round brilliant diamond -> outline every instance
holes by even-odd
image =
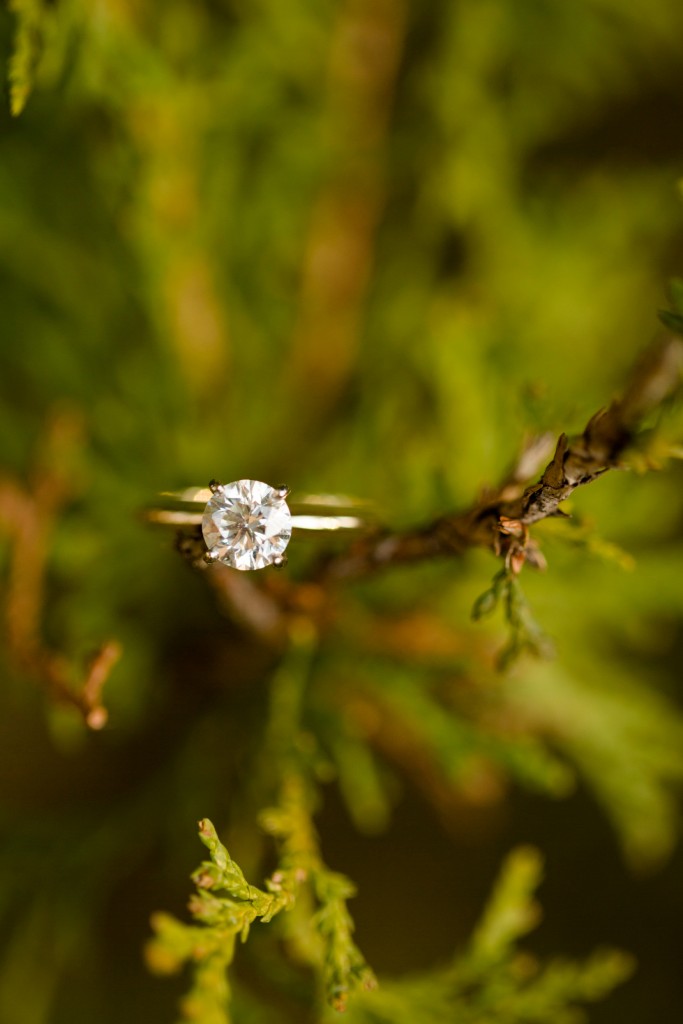
[[[280,560],[291,538],[291,515],[286,502],[279,491],[260,481],[240,480],[216,488],[204,511],[202,523],[202,531],[208,551],[215,559],[240,570],[253,570],[263,568]]]

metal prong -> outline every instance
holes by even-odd
[[[279,498],[284,500],[289,496],[291,489],[286,485],[281,485],[277,487],[276,486],[275,490]]]
[[[286,566],[288,560],[286,555],[277,555],[272,562],[273,566],[280,569]]]
[[[209,488],[212,493],[216,493],[220,489],[221,485],[220,482],[213,478],[209,483]]]
[[[203,561],[209,565],[215,563],[219,558],[219,554],[215,551],[206,551],[203,556]]]

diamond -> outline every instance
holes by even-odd
[[[240,570],[255,570],[279,562],[291,538],[291,514],[280,490],[271,487],[264,482],[252,480],[240,480],[224,485],[218,485],[205,508],[202,521],[202,531],[209,554],[215,559]]]

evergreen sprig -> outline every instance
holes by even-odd
[[[679,278],[674,278],[669,283],[668,295],[671,309],[660,310],[658,315],[660,320],[665,326],[679,335],[683,337],[683,280]]]
[[[229,1021],[230,989],[226,973],[234,958],[236,938],[246,942],[252,922],[260,918],[265,924],[283,910],[291,907],[303,877],[295,869],[281,868],[267,881],[265,890],[250,885],[221,842],[211,821],[204,819],[199,822],[199,837],[209,851],[210,860],[202,863],[192,876],[196,890],[188,905],[196,924],[188,925],[167,914],[156,914],[152,921],[156,936],[148,945],[146,950],[149,966],[158,973],[174,973],[187,961],[194,961],[195,969],[192,989],[182,1002],[184,1018],[211,1022]]]
[[[199,836],[210,852],[210,861],[204,861],[192,875],[196,890],[188,905],[196,924],[184,924],[168,914],[155,914],[152,923],[157,936],[147,945],[148,965],[159,974],[174,973],[188,960],[195,963],[194,982],[189,995],[183,1000],[182,1009],[186,1019],[214,1022],[229,1022],[230,988],[226,973],[234,959],[236,939],[246,942],[252,924],[258,919],[265,924],[282,912],[293,908],[302,886],[310,886],[319,906],[310,923],[318,940],[308,963],[319,972],[327,1001],[337,1010],[345,1009],[349,993],[357,988],[371,989],[376,984],[374,976],[353,939],[353,923],[346,905],[356,890],[346,877],[326,868],[319,855],[313,826],[296,782],[289,780],[289,795],[282,806],[265,811],[260,819],[265,830],[278,839],[281,851],[278,868],[266,881],[264,890],[248,883],[242,871],[220,841],[213,824],[206,818],[199,823]]]
[[[503,608],[504,616],[509,628],[509,639],[498,655],[498,666],[503,670],[509,668],[526,650],[537,656],[551,656],[553,649],[552,642],[535,619],[531,608],[523,592],[517,573],[507,565],[494,575],[491,586],[478,597],[472,609],[472,619],[476,621],[493,613],[500,604]]]
[[[45,16],[45,8],[42,0],[10,0],[9,8],[16,16],[16,25],[13,51],[8,63],[8,75],[10,87],[10,108],[12,115],[17,116],[23,111],[33,87],[35,71],[41,55],[43,42],[42,37],[42,29]]]
[[[376,993],[360,997],[350,1006],[349,1019],[354,1024],[439,1024],[487,1024],[491,1021],[504,1021],[509,1024],[574,1024],[586,1019],[581,1005],[601,999],[630,976],[635,963],[629,955],[614,949],[600,949],[583,961],[556,958],[544,963],[519,947],[519,940],[537,925],[542,915],[534,895],[542,876],[542,857],[535,848],[525,846],[513,850],[504,863],[490,899],[466,949],[442,969],[426,972],[401,981],[383,983]]]
[[[323,861],[313,820],[315,803],[314,758],[301,753],[308,746],[299,733],[302,702],[310,671],[317,635],[304,620],[294,620],[290,628],[291,648],[271,680],[270,715],[264,738],[265,762],[272,765],[279,779],[278,803],[259,814],[261,829],[275,840],[278,848],[278,866],[265,883],[264,890],[250,884],[219,838],[213,823],[206,818],[199,822],[199,836],[211,855],[192,875],[196,890],[188,905],[195,922],[187,925],[166,914],[156,914],[151,922],[157,935],[147,945],[147,964],[158,973],[174,973],[186,962],[195,962],[193,986],[181,1005],[185,1018],[211,1024],[225,1024],[229,1021],[230,985],[226,974],[234,959],[237,936],[245,943],[252,924],[258,920],[266,924],[285,911],[298,911],[295,923],[282,931],[293,954],[314,972],[325,1000],[336,1010],[345,1010],[351,991],[374,988],[376,978],[353,940],[353,923],[346,904],[355,893],[355,886],[343,875],[330,870]]]

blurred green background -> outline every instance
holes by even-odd
[[[620,389],[637,354],[652,338],[667,279],[683,268],[683,220],[678,182],[683,174],[683,7],[675,0],[460,0],[433,4],[416,0],[164,0],[13,0],[0,19],[5,65],[13,52],[14,103],[28,99],[20,117],[0,114],[0,563],[3,591],[0,661],[0,1023],[170,1022],[183,983],[152,978],[141,959],[150,913],[162,907],[184,917],[189,874],[199,859],[194,821],[209,814],[260,881],[256,813],[271,797],[252,786],[270,676],[279,652],[250,632],[137,514],[159,489],[244,477],[375,499],[396,528],[467,506],[502,476],[530,434],[577,430]],[[683,550],[681,469],[668,462],[659,474],[614,473],[574,497],[572,522],[539,525],[549,572],[523,575],[524,592],[558,648],[554,661],[523,660],[502,678],[492,665],[506,634],[502,620],[470,624],[470,608],[497,568],[489,554],[399,570],[344,589],[317,657],[306,721],[330,768],[318,822],[327,863],[356,880],[357,941],[380,975],[429,968],[467,940],[504,853],[519,840],[536,842],[546,853],[545,920],[528,945],[540,952],[584,955],[601,943],[632,950],[641,964],[635,977],[590,1015],[601,1023],[676,1019],[682,1012],[683,883],[677,842],[683,755],[680,685]],[[56,696],[41,651],[77,691],[90,653],[111,638],[123,651],[103,691],[109,724],[93,733]],[[660,428],[675,439],[675,409]],[[382,734],[367,708],[390,723]]]

